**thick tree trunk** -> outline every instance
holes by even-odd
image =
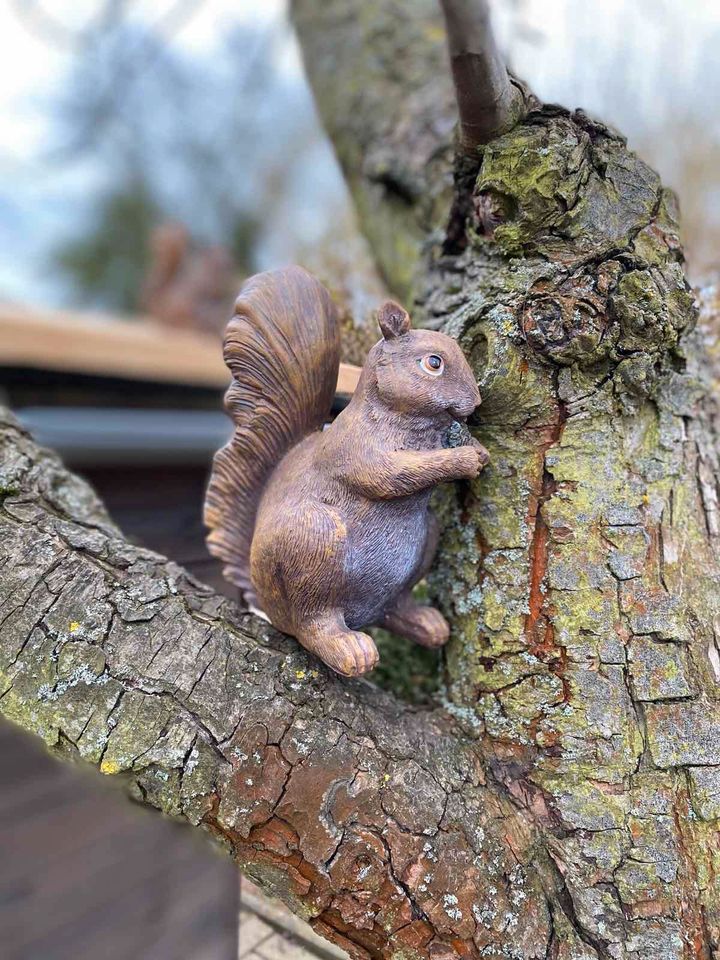
[[[696,326],[693,299],[684,278],[673,197],[616,134],[582,114],[531,104],[525,120],[456,168],[454,197],[447,199],[449,143],[441,122],[420,146],[405,132],[427,116],[445,117],[446,81],[435,81],[443,47],[426,5],[391,0],[353,18],[344,0],[295,0],[295,10],[319,102],[363,214],[381,268],[399,293],[414,296],[416,311],[458,337],[475,367],[484,399],[473,430],[492,455],[482,477],[443,500],[446,533],[433,587],[454,628],[446,664],[447,707],[476,738],[493,776],[535,828],[562,882],[562,898],[549,901],[550,947],[522,906],[508,913],[505,945],[482,952],[490,913],[475,911],[475,942],[482,956],[664,958],[720,956],[720,728],[718,430],[715,330]],[[369,158],[392,154],[397,180],[411,170],[417,190],[400,200],[389,182],[379,185]]]
[[[492,464],[475,484],[460,486],[440,499],[447,530],[433,586],[455,629],[446,661],[446,712],[423,712],[404,707],[368,684],[334,679],[289,641],[192,581],[170,562],[125,543],[91,493],[5,418],[0,429],[0,710],[69,757],[79,756],[124,780],[137,798],[213,833],[249,874],[357,957],[665,960],[720,957],[720,678],[718,568],[716,341],[705,326],[694,329],[695,311],[683,274],[671,197],[617,136],[582,115],[539,106],[526,96],[526,120],[453,168],[451,130],[454,108],[439,26],[429,0],[296,0],[296,14],[321,105],[384,276],[426,318],[458,336],[478,374],[485,400],[474,429],[491,452]]]

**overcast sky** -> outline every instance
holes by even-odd
[[[706,234],[720,249],[720,57],[720,3],[697,0],[494,0],[492,6],[502,43],[514,68],[546,99],[584,108],[618,126],[681,194],[682,201],[701,237],[692,241],[697,248]],[[41,253],[51,237],[60,235],[68,212],[61,202],[71,184],[39,161],[51,131],[51,102],[98,7],[98,0],[0,0],[0,248],[0,295],[21,300],[52,300],[56,289],[45,275]],[[125,8],[146,24],[158,24],[178,50],[203,58],[208,55],[233,23],[270,21],[284,14],[285,0],[127,0]],[[299,57],[289,41],[278,67],[302,83]],[[687,162],[693,151],[708,161]]]
[[[4,156],[17,160],[32,159],[47,132],[47,115],[43,108],[43,101],[54,92],[56,83],[68,68],[81,43],[83,29],[89,25],[99,5],[97,0],[42,0],[37,4],[28,0],[0,0],[0,114],[3,118],[1,147]],[[196,0],[192,3],[175,0],[134,0],[128,5],[132,17],[148,25],[158,24],[179,48],[202,55],[213,48],[224,31],[232,24],[251,21],[257,23],[275,19],[285,12],[285,0]],[[299,66],[290,48],[287,65],[287,70],[298,71]]]

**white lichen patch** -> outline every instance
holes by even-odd
[[[185,764],[185,771],[186,775],[192,774],[192,773],[198,765],[199,761],[199,751],[194,746]]]
[[[38,688],[37,699],[42,702],[52,702],[57,700],[71,688],[80,684],[101,686],[107,684],[111,678],[106,672],[98,676],[94,671],[85,665],[78,667],[66,678],[57,682],[54,686],[43,684]]]
[[[462,919],[463,915],[462,912],[457,905],[458,903],[458,898],[453,894],[447,893],[443,895],[442,900],[443,907],[445,912],[450,919],[458,921]]]

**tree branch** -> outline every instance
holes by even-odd
[[[536,101],[510,81],[492,39],[484,1],[445,2],[455,85],[451,74],[442,14],[437,0],[292,0],[292,12],[317,105],[353,196],[361,226],[387,286],[407,306],[414,305],[416,318],[424,317],[428,264],[441,254],[456,192],[454,186],[460,158],[465,179],[472,181],[477,173],[477,146],[511,126]],[[453,136],[458,117],[456,97],[460,104],[460,138]]]
[[[436,0],[292,0],[293,19],[301,41],[305,64],[319,110],[354,198],[361,225],[389,289],[408,305],[413,298],[416,267],[429,234],[444,227],[452,199],[453,167],[453,131],[457,118],[439,7]]]
[[[454,85],[460,120],[460,147],[463,152],[472,153],[518,121],[523,108],[523,96],[511,82],[501,55],[495,43],[487,0],[440,0],[445,19]]]
[[[536,857],[530,831],[488,779],[475,744],[457,733],[448,716],[406,708],[366,682],[342,682],[294,643],[200,584],[173,563],[125,541],[85,482],[67,472],[53,453],[40,450],[5,411],[0,419],[0,709],[5,717],[43,738],[51,750],[70,759],[79,758],[120,779],[134,798],[211,833],[249,875],[355,957],[390,957],[405,949],[410,957],[478,956],[478,944],[503,943],[503,911],[511,911],[514,885]],[[549,923],[539,876],[528,869],[526,890],[536,890],[524,916],[536,929]],[[498,911],[481,924],[478,912],[487,901]]]

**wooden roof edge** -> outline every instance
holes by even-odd
[[[0,304],[0,366],[50,370],[134,380],[171,383],[222,389],[230,382],[228,372],[223,360],[218,337],[197,331],[170,328],[145,315],[133,318],[96,313],[88,313]],[[343,395],[353,394],[359,378],[360,368],[341,362],[336,393]]]

